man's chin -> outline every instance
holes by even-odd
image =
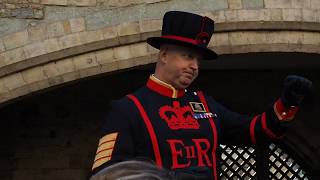
[[[182,81],[180,84],[180,88],[178,89],[185,89],[190,86],[190,84],[193,82],[191,81]]]

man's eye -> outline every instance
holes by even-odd
[[[191,54],[188,54],[188,58],[193,59],[195,56]]]
[[[183,56],[189,59],[193,59],[195,57],[191,54],[183,54]]]

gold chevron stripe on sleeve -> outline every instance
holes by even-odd
[[[107,157],[105,158],[104,158],[94,162],[92,169],[92,170],[100,166],[105,163],[111,159],[111,157]]]
[[[111,156],[113,149],[109,149],[101,151],[97,154],[96,154],[94,162],[95,161],[96,161],[102,158],[107,157],[111,157]]]
[[[97,149],[96,154],[92,168],[92,170],[98,167],[107,162],[111,159],[112,154],[118,133],[117,132],[115,133],[108,134],[102,137],[99,141],[99,145]]]
[[[102,137],[99,141],[99,145],[102,145],[100,144],[110,141],[114,140],[112,141],[116,140],[116,139],[118,135],[118,133],[116,132],[114,133],[108,134]]]

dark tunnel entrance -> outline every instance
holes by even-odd
[[[110,100],[119,98],[144,85],[154,66],[153,64],[136,68],[89,78],[27,96],[2,105],[0,112],[1,125],[0,129],[2,145],[0,147],[0,178],[5,180],[18,179],[86,179],[89,175],[96,148],[100,129],[103,123],[103,116],[108,109]],[[305,172],[307,178],[318,177],[320,157],[319,129],[320,125],[316,113],[320,106],[319,96],[320,88],[320,76],[319,67],[320,55],[312,54],[284,53],[254,53],[250,54],[230,55],[221,56],[220,61],[211,63],[207,62],[202,63],[202,71],[190,89],[201,89],[212,95],[215,99],[231,109],[241,113],[252,114],[261,112],[271,103],[279,97],[283,79],[289,74],[296,74],[304,76],[312,80],[314,85],[314,92],[306,98],[296,120],[290,128],[284,143],[289,150],[295,160]],[[281,166],[274,169],[281,170]]]

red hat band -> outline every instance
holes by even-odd
[[[206,46],[208,42],[209,36],[207,33],[203,32],[197,35],[196,39],[189,38],[180,36],[172,35],[165,35],[160,37],[162,38],[171,39],[185,42],[190,43],[196,45],[203,45],[201,46],[205,45]]]

